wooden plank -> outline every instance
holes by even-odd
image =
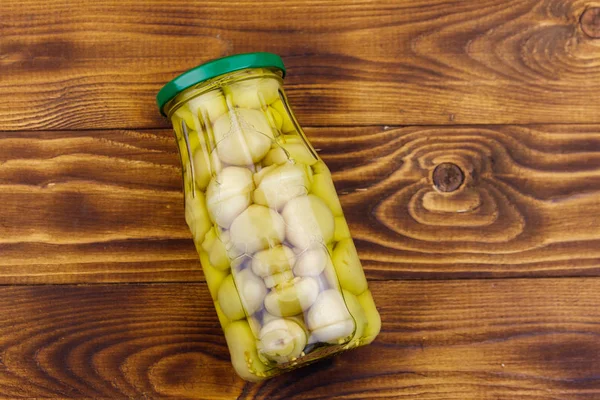
[[[320,0],[286,1],[264,0],[258,8],[253,0],[175,2],[159,0],[148,2],[105,0],[66,1],[5,0],[0,3],[0,77],[0,94],[8,100],[0,109],[0,126],[2,130],[85,128],[135,128],[168,126],[155,109],[154,97],[160,86],[181,72],[211,58],[235,53],[264,50],[281,54],[289,68],[286,88],[302,125],[459,124],[600,123],[599,107],[600,76],[598,40],[587,35],[579,24],[582,13],[591,5],[586,1],[520,0],[516,1],[494,0],[463,2],[441,0],[381,1]]]
[[[306,132],[330,167],[369,279],[512,277],[599,275],[600,267],[600,125],[546,126],[413,127],[389,129],[383,127],[310,129]],[[37,283],[202,281],[199,265],[183,216],[180,167],[176,148],[169,130],[139,131],[12,132],[0,135],[0,252],[0,283]],[[455,192],[439,193],[432,183],[432,172],[437,165],[452,161],[466,172],[465,183]]]
[[[85,131],[81,132],[5,132],[0,137],[0,203],[2,207],[0,221],[0,283],[57,283],[138,281],[198,281],[202,279],[196,253],[184,220],[180,161],[171,132]]]
[[[600,394],[600,327],[597,322],[600,317],[600,278],[565,278],[557,279],[373,282],[371,287],[383,319],[382,333],[372,345],[259,384],[247,384],[235,376],[229,363],[227,348],[206,288],[200,284],[0,287],[0,355],[0,397],[129,398],[278,399],[336,398],[340,399],[399,398],[433,400],[496,399],[596,399]]]
[[[597,275],[600,267],[600,213],[600,131],[598,126],[569,125],[565,126],[540,126],[410,127],[398,129],[365,128],[349,129],[344,128],[310,131],[312,141],[333,171],[333,176],[362,259],[370,278],[440,278],[534,276]],[[465,176],[463,185],[457,191],[444,193],[435,188],[432,177],[435,167],[445,163],[452,163],[461,169]]]

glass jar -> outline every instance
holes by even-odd
[[[181,158],[185,196],[185,217],[191,231],[218,317],[225,334],[233,365],[238,374],[246,380],[257,381],[336,353],[372,342],[380,329],[380,320],[328,169],[307,140],[291,110],[282,87],[285,68],[280,57],[269,53],[250,53],[217,59],[188,71],[167,84],[157,96],[160,112],[172,121]]]

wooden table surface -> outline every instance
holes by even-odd
[[[355,1],[348,0],[262,1],[6,0],[0,1],[0,225],[0,398],[352,399],[385,398],[431,400],[505,399],[512,400],[600,399],[600,4],[599,0]],[[164,83],[184,70],[215,57],[250,51],[269,51],[281,54],[289,71],[285,86],[298,119],[331,170],[383,322],[381,334],[372,345],[259,384],[246,383],[235,376],[184,217],[179,157],[168,123],[158,114],[153,97]]]

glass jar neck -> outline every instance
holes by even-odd
[[[247,80],[262,78],[271,78],[279,80],[282,85],[282,71],[276,68],[251,68],[229,73],[201,82],[182,91],[170,101],[165,104],[164,111],[168,118],[170,119],[172,115],[177,109],[188,101],[203,94],[219,89],[224,86]]]

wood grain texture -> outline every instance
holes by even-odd
[[[263,50],[282,54],[289,71],[285,86],[302,125],[459,124],[600,123],[598,103],[600,90],[600,41],[583,32],[579,22],[585,9],[600,4],[594,0],[486,0],[474,2],[437,0],[385,1],[293,1],[265,0],[258,8],[255,1],[201,1],[173,2],[165,0],[139,1],[95,0],[71,1],[5,0],[0,3],[0,94],[9,99],[0,109],[0,130],[86,128],[130,128],[167,127],[154,106],[154,96],[163,84],[181,72],[211,58],[235,53]]]
[[[600,317],[600,278],[566,278],[487,281],[445,281],[372,282],[371,287],[384,322],[380,337],[371,345],[260,384],[249,384],[236,377],[229,363],[227,349],[207,290],[203,284],[0,287],[0,397],[122,398],[233,399],[338,399],[397,398],[433,400],[498,399],[556,400],[561,399],[597,399],[600,394],[600,327],[597,322]]]
[[[599,276],[600,267],[600,125],[546,126],[411,127],[391,129],[386,127],[326,128],[307,129],[307,134],[330,168],[369,279],[583,276]],[[0,236],[0,283],[54,283],[202,281],[199,263],[184,220],[179,161],[172,134],[167,130],[144,131],[13,132],[0,135],[0,202],[3,206]],[[452,162],[465,172],[465,183],[456,191],[441,194],[433,186],[432,173],[437,165]]]
[[[0,110],[0,398],[269,399],[567,400],[597,400],[600,395],[600,42],[597,36],[599,0],[409,0],[200,1],[136,0],[1,0],[0,5],[0,92],[5,100]],[[153,98],[160,87],[180,72],[215,57],[249,51],[269,51],[281,54],[289,70],[285,88],[301,124],[331,170],[383,322],[381,336],[371,345],[256,385],[236,377],[184,218],[179,157],[167,121],[159,116]]]
[[[443,128],[435,127],[324,129],[310,138],[330,167],[355,239],[369,277],[382,279],[407,278],[597,275],[599,265],[600,221],[600,131],[597,126],[570,125],[566,126],[484,126]],[[452,163],[465,172],[465,181],[459,190],[444,194],[433,187],[432,175],[436,165]]]
[[[83,132],[5,132],[0,135],[0,202],[3,206],[0,228],[0,283],[55,283],[141,281],[197,281],[201,279],[198,258],[184,220],[180,162],[174,138],[170,132],[87,131]]]

